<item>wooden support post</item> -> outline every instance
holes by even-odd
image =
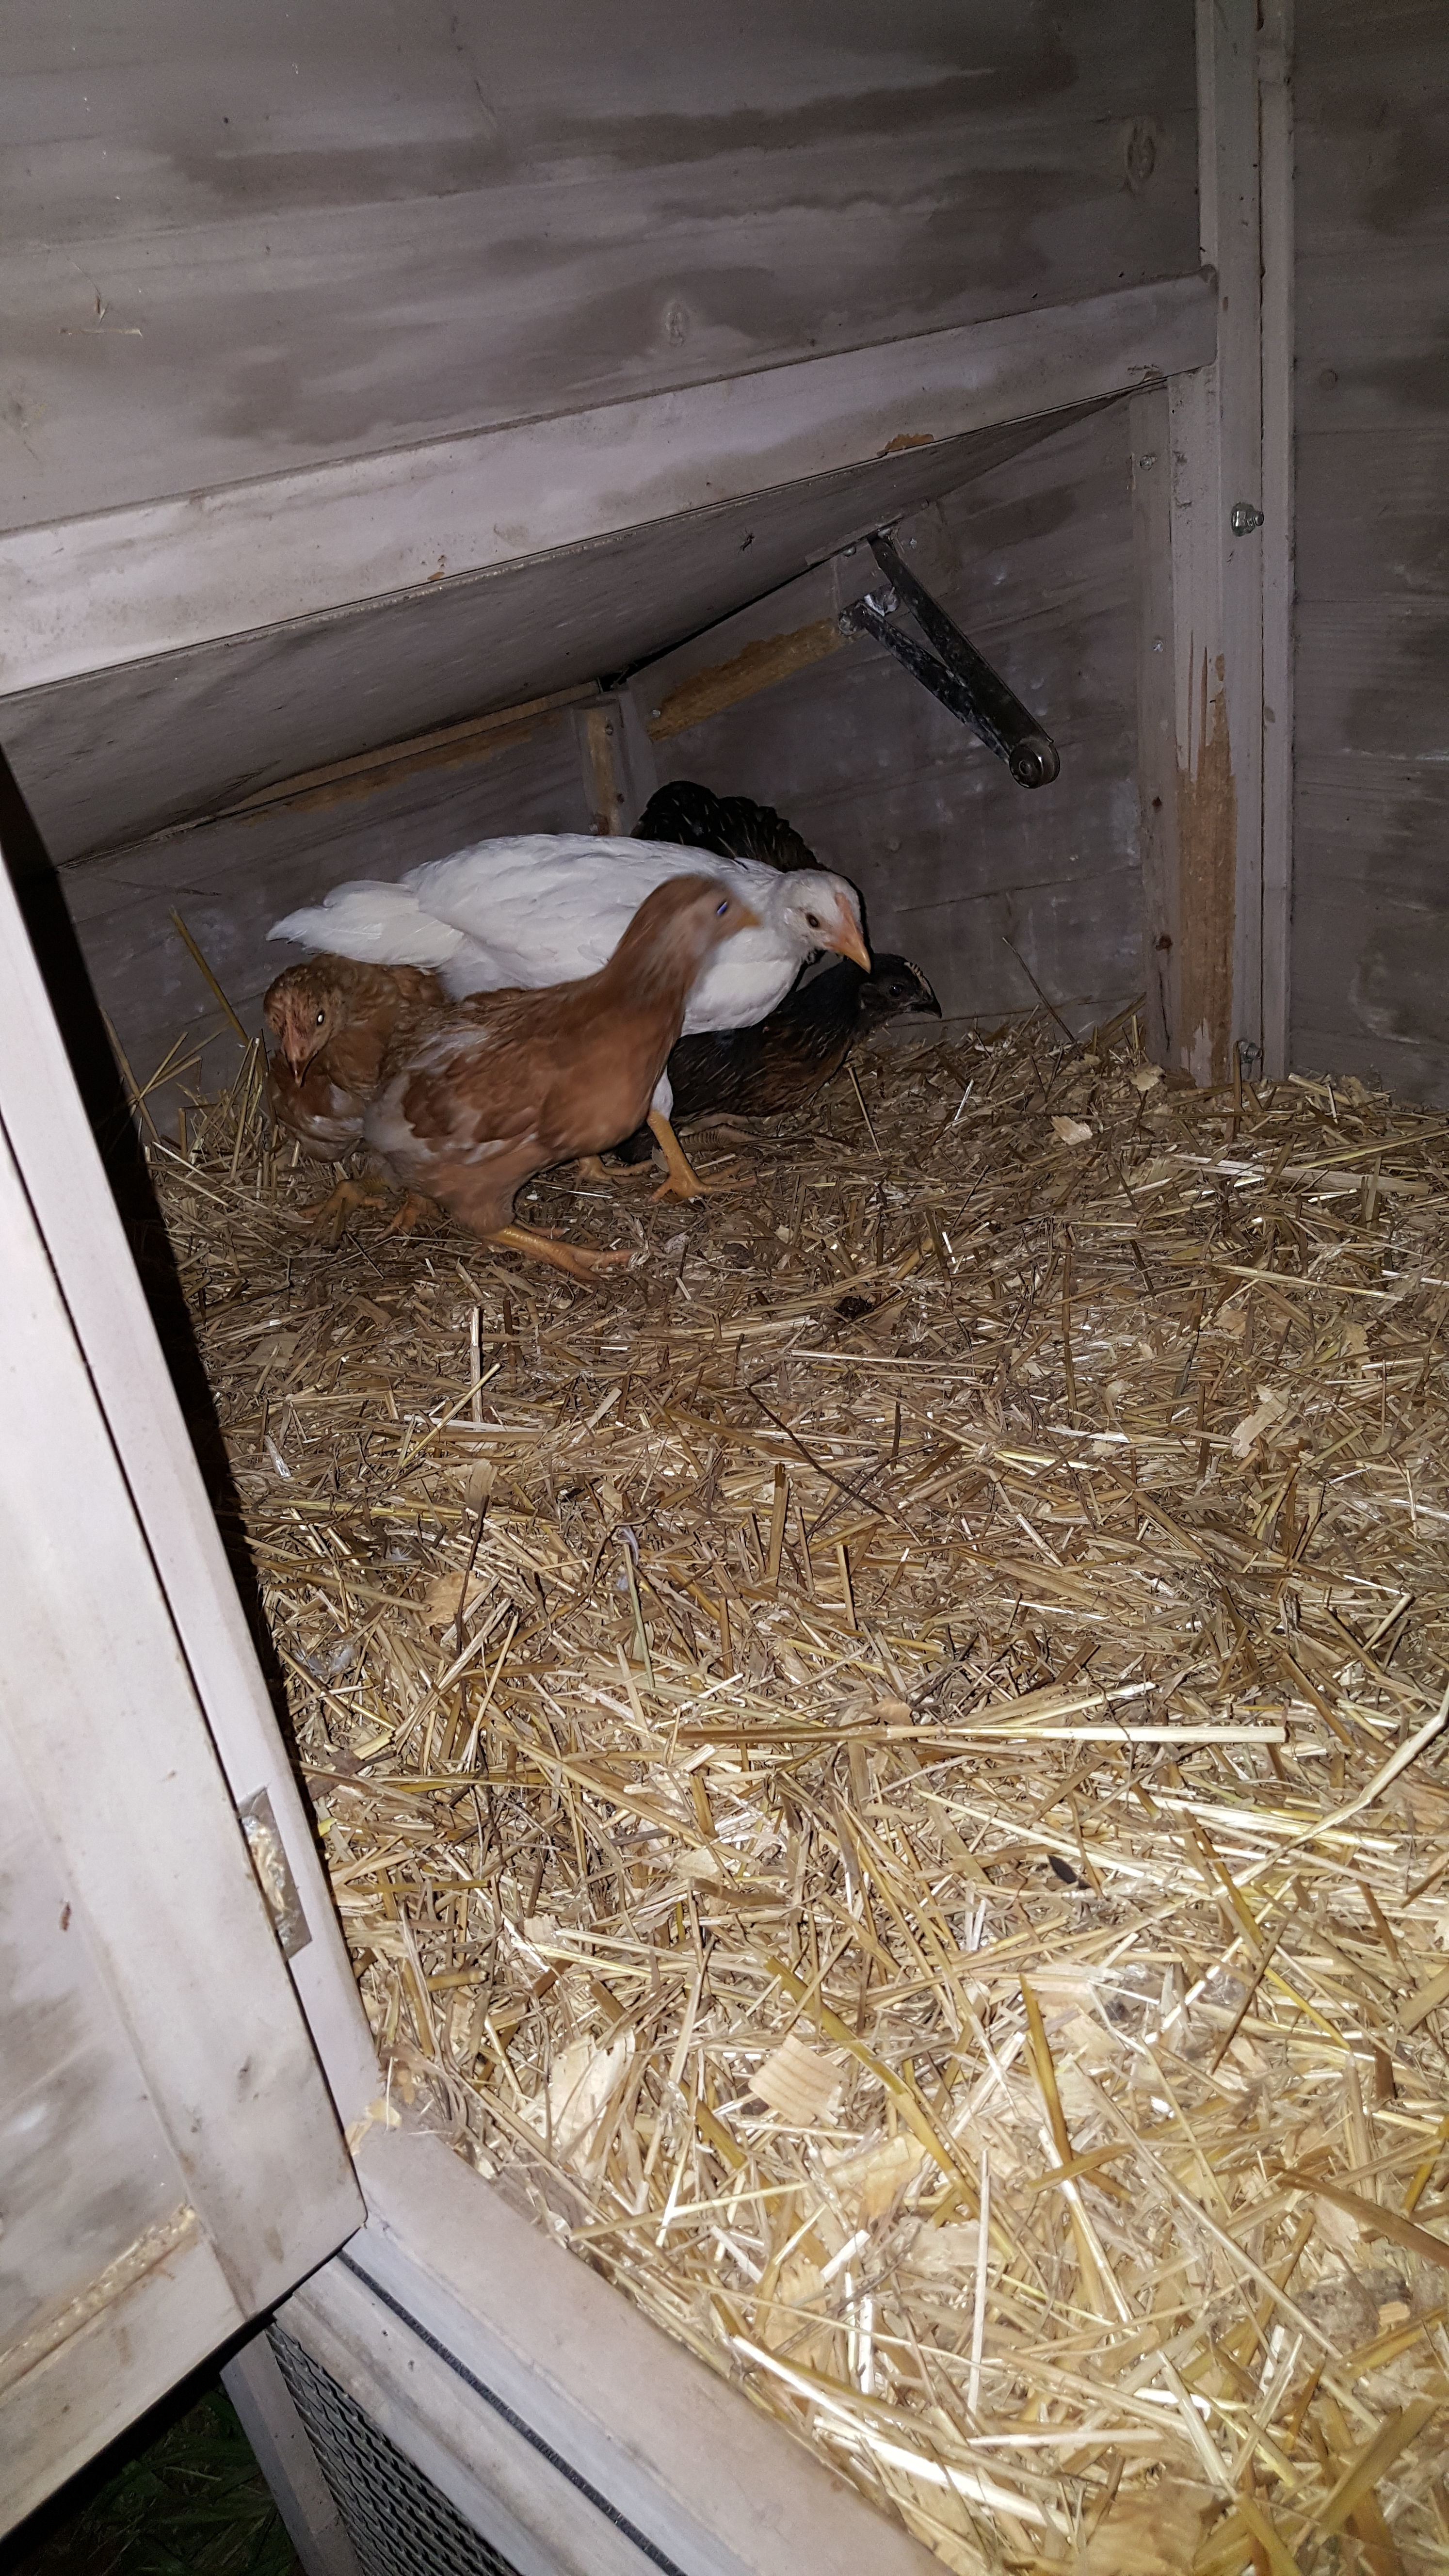
[[[653,750],[629,691],[622,688],[601,695],[579,711],[577,720],[585,786],[597,833],[612,836],[629,836],[657,780]]]
[[[1261,166],[1262,383],[1263,492],[1263,749],[1262,1022],[1263,1071],[1273,1080],[1285,1077],[1290,1063],[1290,964],[1294,791],[1294,174],[1292,72],[1292,0],[1263,0],[1258,53]]]
[[[1202,252],[1218,279],[1218,349],[1214,362],[1133,399],[1130,416],[1139,609],[1139,740],[1149,1043],[1155,1055],[1204,1084],[1228,1079],[1234,1043],[1263,1044],[1263,736],[1262,341],[1257,0],[1198,0],[1198,101]]]
[[[223,2367],[222,2379],[306,2576],[361,2576],[358,2561],[302,2420],[284,2380],[265,2331],[240,2347]]]
[[[1137,613],[1139,840],[1143,881],[1144,1009],[1147,1052],[1158,1064],[1176,1063],[1174,1041],[1180,1021],[1178,760],[1174,689],[1175,615],[1172,550],[1172,431],[1170,393],[1166,385],[1135,397],[1128,407]]]

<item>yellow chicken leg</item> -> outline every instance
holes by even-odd
[[[303,1211],[307,1224],[319,1230],[330,1223],[340,1235],[347,1215],[354,1208],[382,1204],[389,1194],[386,1184],[378,1180],[355,1180],[343,1177],[326,1199]]]
[[[668,1177],[651,1195],[656,1199],[670,1196],[683,1200],[696,1199],[704,1195],[719,1194],[738,1187],[739,1183],[705,1183],[694,1170],[669,1120],[661,1112],[650,1110],[646,1122],[664,1154]]]
[[[593,1279],[611,1270],[628,1265],[634,1256],[628,1251],[599,1251],[562,1241],[537,1229],[513,1222],[488,1235],[488,1241],[543,1261],[576,1278]]]
[[[578,1157],[573,1167],[579,1178],[607,1184],[612,1188],[649,1177],[647,1166],[640,1169],[623,1166],[612,1168],[606,1165],[598,1153]]]
[[[395,1234],[411,1233],[423,1220],[437,1214],[436,1203],[425,1195],[410,1189],[406,1193],[400,1207],[384,1231],[381,1241]]]

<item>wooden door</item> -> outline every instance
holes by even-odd
[[[14,2524],[97,2449],[336,2249],[361,2222],[361,2201],[336,2110],[206,1718],[232,1664],[245,1688],[246,1628],[214,1622],[205,1660],[189,1643],[158,1568],[167,1555],[149,1521],[208,1508],[194,1467],[164,1495],[155,1477],[143,1510],[105,1399],[116,1355],[82,1336],[16,1140],[35,1152],[27,1089],[42,1075],[72,1151],[39,1195],[67,1195],[72,1229],[91,1228],[122,1310],[138,1289],[53,1024],[35,1018],[38,980],[8,881],[0,878],[0,1627],[0,2530]],[[287,1936],[326,1951],[330,1926],[306,1902],[293,1909]],[[153,1336],[136,1361],[158,1403],[170,1393]],[[15,1061],[23,1001],[35,1044],[23,1069]]]

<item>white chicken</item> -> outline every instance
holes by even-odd
[[[752,1026],[781,1002],[810,954],[830,949],[870,969],[857,890],[840,876],[815,868],[784,873],[758,861],[698,853],[662,842],[570,834],[534,834],[483,842],[412,870],[396,883],[360,879],[334,887],[320,904],[297,909],[275,924],[268,937],[366,962],[431,968],[454,996],[507,987],[536,988],[600,972],[645,897],[682,868],[714,876],[758,917],[758,927],[744,930],[714,953],[693,989],[684,1025],[687,1034]],[[702,1188],[669,1124],[672,1094],[666,1073],[655,1089],[648,1122],[664,1152],[672,1194],[697,1197]]]

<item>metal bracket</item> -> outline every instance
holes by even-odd
[[[890,587],[883,596],[869,594],[840,612],[839,623],[844,634],[868,633],[888,651],[957,718],[972,727],[1024,788],[1035,788],[1058,777],[1061,762],[1055,744],[984,657],[980,655],[902,561],[888,535],[878,532],[868,539],[873,556]],[[904,607],[936,650],[929,651],[916,638],[888,621]]]
[[[290,1959],[310,1943],[312,1937],[267,1790],[262,1787],[239,1805],[238,1812],[260,1888],[284,1956]]]

